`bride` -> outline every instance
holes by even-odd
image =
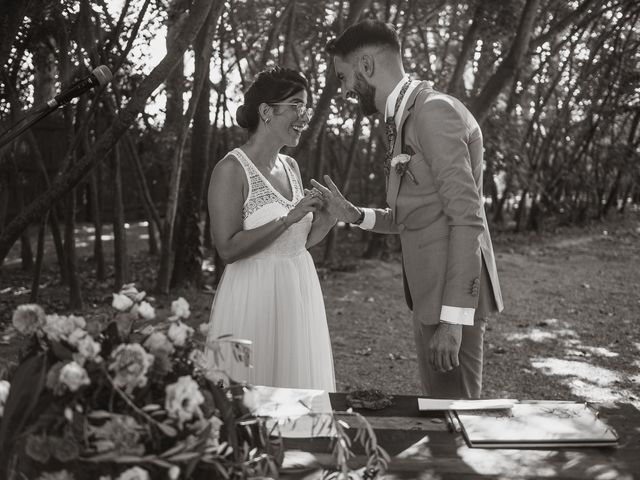
[[[280,153],[283,147],[297,145],[312,113],[308,106],[307,81],[300,72],[277,67],[260,73],[245,94],[244,103],[236,113],[238,124],[249,131],[249,141],[228,153],[213,169],[208,192],[208,202],[214,246],[227,265],[212,305],[207,344],[225,334],[252,341],[252,369],[236,362],[228,351],[220,367],[234,380],[267,386],[335,390],[334,367],[322,293],[312,258],[307,249],[324,238],[336,221],[322,207],[322,201],[310,193],[305,195],[298,165],[293,158]],[[214,353],[208,348],[207,352],[212,362]]]

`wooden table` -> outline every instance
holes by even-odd
[[[640,479],[640,411],[630,404],[594,404],[601,418],[618,432],[620,440],[618,448],[575,448],[544,450],[540,449],[492,449],[468,448],[461,433],[451,432],[442,412],[418,412],[416,396],[395,396],[393,406],[377,411],[360,410],[375,430],[379,444],[391,455],[392,460],[384,479],[459,480],[502,479],[542,479],[547,478],[581,480],[587,479],[610,480],[623,480]],[[336,464],[329,450],[329,438],[310,439],[285,439],[286,452],[281,479],[320,479],[322,469]],[[346,411],[345,393],[330,394],[332,408],[337,411]],[[362,467],[365,463],[364,451],[359,448],[352,463],[352,468]]]

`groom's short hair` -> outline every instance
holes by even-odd
[[[324,49],[328,54],[344,58],[362,47],[373,46],[378,46],[387,47],[398,53],[400,52],[400,41],[395,28],[392,24],[383,22],[378,20],[367,19],[359,22],[349,27],[339,36],[329,41]]]

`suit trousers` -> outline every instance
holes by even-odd
[[[483,340],[486,327],[486,320],[476,318],[473,326],[462,326],[462,340],[459,355],[459,366],[448,372],[435,371],[429,361],[430,354],[429,343],[439,324],[424,324],[414,319],[414,331],[419,369],[423,394],[429,397],[436,398],[461,399],[476,399],[481,397],[483,359]]]

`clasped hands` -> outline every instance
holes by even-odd
[[[326,217],[327,221],[334,223],[339,220],[349,221],[349,218],[353,218],[353,211],[356,219],[359,214],[358,209],[344,198],[337,187],[327,174],[324,179],[329,187],[328,189],[312,178],[311,182],[314,188],[308,189],[304,189],[305,196],[300,200],[287,216],[292,221],[289,223],[296,223],[309,213],[313,213],[322,217]]]

